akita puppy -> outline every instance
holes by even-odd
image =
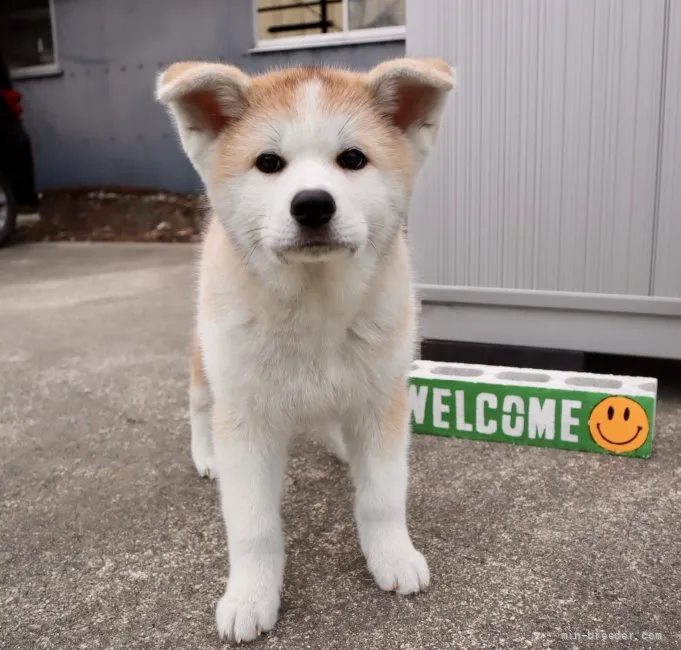
[[[251,640],[276,624],[284,573],[284,548],[280,504],[288,445],[294,433],[322,435],[337,455],[347,461],[355,488],[355,509],[360,545],[379,588],[407,595],[427,588],[430,578],[425,558],[412,544],[406,522],[409,427],[407,377],[415,350],[417,309],[404,227],[415,175],[433,145],[447,95],[454,85],[453,70],[443,60],[406,58],[384,62],[365,74],[326,68],[294,68],[252,77],[229,65],[198,62],[175,63],[158,77],[157,98],[169,107],[187,155],[203,180],[212,211],[202,247],[194,355],[190,395],[192,458],[200,475],[217,477],[227,534],[230,566],[226,591],[217,604],[216,621],[220,636],[239,641]]]

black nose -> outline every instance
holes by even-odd
[[[290,208],[291,214],[297,222],[303,226],[311,228],[317,228],[323,226],[329,222],[333,216],[336,210],[336,205],[334,200],[330,193],[324,190],[317,189],[299,191],[292,199]]]

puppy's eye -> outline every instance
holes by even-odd
[[[282,170],[286,166],[286,161],[278,155],[273,153],[262,153],[257,158],[255,164],[259,171],[265,174],[274,174]]]
[[[356,171],[365,167],[368,161],[364,153],[358,149],[354,148],[350,148],[340,153],[337,159],[337,162],[340,167],[344,169]]]

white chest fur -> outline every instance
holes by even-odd
[[[407,372],[412,357],[413,339],[411,312],[411,295],[408,283],[400,286],[393,277],[380,291],[374,291],[360,269],[349,271],[342,277],[311,278],[308,286],[297,296],[275,295],[263,287],[246,286],[232,277],[219,284],[212,276],[201,284],[199,327],[207,376],[215,396],[234,403],[271,423],[304,428],[322,420],[340,419],[345,411],[374,399],[378,400],[394,386],[394,381]]]

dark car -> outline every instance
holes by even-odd
[[[0,53],[0,247],[8,241],[16,226],[17,215],[20,211],[37,212],[39,201],[35,186],[34,168],[31,143],[22,121],[22,95],[13,88],[7,64]]]

